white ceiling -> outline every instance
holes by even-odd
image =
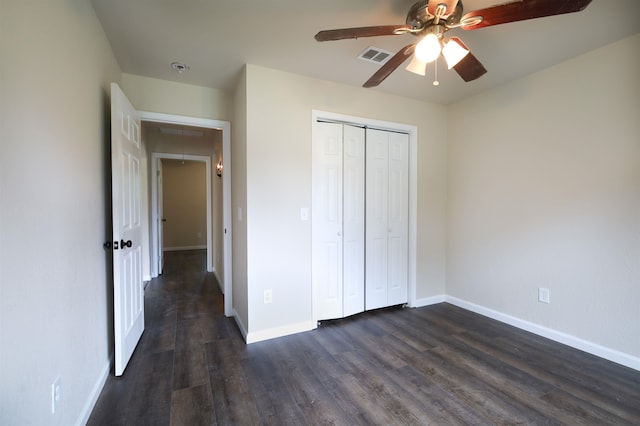
[[[378,25],[404,24],[407,11],[415,0],[95,0],[91,0],[123,72],[232,91],[244,63],[248,63],[359,87],[377,70],[378,66],[356,58],[368,45],[394,52],[416,39],[411,35],[365,38],[318,43],[313,39],[318,30]],[[430,68],[426,77],[421,77],[399,68],[378,87],[371,89],[430,102],[448,104],[545,68],[599,47],[640,32],[640,0],[594,0],[583,12],[507,24],[472,31],[452,30],[447,34],[460,36],[489,72],[476,81],[465,84],[453,70],[448,71],[441,61],[438,71],[439,87],[432,86],[434,68]],[[462,0],[466,12],[505,2],[500,0]],[[175,61],[187,63],[191,69],[179,75],[169,65]]]

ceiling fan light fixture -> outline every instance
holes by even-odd
[[[468,54],[469,54],[469,50],[464,47],[454,40],[448,40],[442,49],[442,53],[447,63],[448,69],[452,68],[457,64]]]
[[[440,55],[441,51],[441,47],[439,38],[433,33],[429,33],[416,45],[415,54],[419,61],[426,63],[432,62]]]
[[[427,63],[421,61],[414,55],[411,61],[407,67],[405,68],[406,70],[418,75],[425,76],[426,74],[426,67]]]

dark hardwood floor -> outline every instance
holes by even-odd
[[[364,425],[547,424],[640,425],[640,373],[445,303],[417,309],[396,308],[370,312],[341,320],[324,322],[317,330],[246,346],[233,319],[223,317],[223,299],[213,274],[206,273],[204,251],[167,253],[165,274],[151,282],[145,291],[146,329],[123,377],[109,377],[89,420],[88,425],[303,425],[307,424]]]

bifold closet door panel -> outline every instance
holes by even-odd
[[[364,311],[365,229],[364,215],[365,204],[365,129],[344,124],[343,137],[343,316],[349,316]]]
[[[387,306],[388,268],[388,207],[389,185],[389,133],[383,131],[367,129],[366,136],[366,205],[365,214],[366,230],[365,234],[366,244],[366,255],[365,270],[366,282],[365,287],[366,301],[365,308],[369,310]]]
[[[389,194],[388,217],[388,295],[387,306],[391,306],[406,303],[408,299],[408,184],[409,179],[408,172],[408,155],[409,139],[407,134],[389,133]]]
[[[406,303],[408,299],[407,293],[408,285],[408,135],[371,129],[367,129],[366,138],[366,196],[365,219],[366,225],[365,278],[366,310],[374,309]]]
[[[343,191],[342,172],[342,154],[343,126],[335,123],[316,123],[312,143],[312,282],[313,314],[315,319],[330,319],[343,317],[343,290],[342,273],[343,269],[342,206]]]
[[[364,224],[365,134],[363,128],[334,123],[315,123],[312,155],[312,289],[314,319],[318,320],[340,318],[364,311]]]

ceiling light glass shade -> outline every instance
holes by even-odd
[[[460,62],[469,52],[469,51],[454,40],[450,40],[443,46],[442,53],[447,63],[449,69],[450,69]]]
[[[410,63],[406,68],[406,70],[418,75],[425,76],[426,74],[426,62],[422,62],[414,55]]]
[[[440,41],[436,35],[432,33],[428,33],[416,46],[415,55],[421,62],[428,63],[434,61],[439,55],[441,51]]]

